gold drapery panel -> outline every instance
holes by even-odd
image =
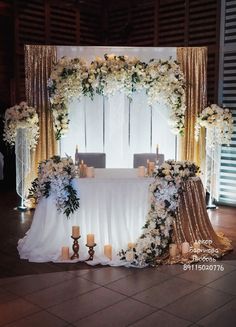
[[[56,60],[56,46],[25,45],[25,53],[26,95],[26,100],[28,104],[36,108],[39,116],[40,137],[35,151],[31,153],[32,163],[32,174],[31,179],[35,178],[37,171],[37,167],[39,162],[48,158],[57,153],[57,144],[55,138],[53,127],[53,121],[52,114],[49,107],[50,106],[47,86],[47,82],[49,78],[53,64]]]
[[[221,234],[217,234],[214,230],[211,223],[206,209],[204,189],[200,178],[192,178],[183,183],[184,192],[180,196],[178,210],[174,225],[174,233],[173,240],[179,245],[183,242],[188,242],[191,244],[197,241],[212,241],[211,244],[202,244],[203,255],[207,253],[220,257],[233,249],[230,241]],[[206,253],[203,253],[205,248]]]
[[[204,171],[205,163],[205,136],[204,132],[201,132],[199,142],[196,142],[194,136],[194,128],[197,115],[205,108],[207,101],[207,48],[203,47],[185,47],[181,48],[177,48],[177,61],[179,62],[186,79],[186,104],[185,129],[184,136],[180,138],[180,160],[188,160],[193,161],[200,166],[202,171]]]

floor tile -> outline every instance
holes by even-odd
[[[236,268],[234,267],[223,263],[219,263],[224,267],[224,271],[217,270],[213,271],[207,270],[201,271],[197,269],[198,265],[194,265],[192,266],[197,268],[178,275],[179,278],[183,278],[193,282],[198,283],[202,285],[206,285],[215,280],[222,277],[230,272]],[[212,263],[213,268],[215,264],[217,268],[218,263]],[[205,267],[207,266],[211,266],[209,265],[205,265]]]
[[[171,275],[175,275],[182,274],[184,270],[183,269],[183,265],[181,264],[176,264],[172,265],[161,265],[158,267],[158,271],[163,272],[161,273],[166,273]]]
[[[71,275],[73,278],[81,276],[86,274],[90,272],[90,270],[94,270],[92,271],[98,270],[95,268],[91,268],[89,269],[81,269],[69,271],[68,270],[67,274]],[[102,269],[104,268],[99,268]]]
[[[25,296],[25,299],[44,308],[50,307],[59,303],[70,299],[76,297],[81,294],[88,292],[95,289],[100,286],[89,281],[78,277],[79,278],[74,278],[70,280],[64,281],[61,283],[45,289]]]
[[[1,288],[0,289],[0,304],[10,301],[11,301],[17,298],[18,297],[14,294],[10,293],[10,292],[5,290]]]
[[[127,326],[138,319],[148,315],[155,310],[149,306],[141,303],[132,299],[128,299],[113,305],[90,316],[81,320],[74,324],[75,326],[82,327],[120,327]]]
[[[234,271],[229,274],[209,284],[207,285],[215,289],[221,290],[230,294],[236,295],[236,271]]]
[[[4,326],[3,325],[11,322],[24,317],[33,313],[37,312],[41,310],[40,308],[22,299],[15,299],[17,300],[10,301],[6,303],[2,304],[0,304],[0,326]]]
[[[48,309],[48,311],[65,320],[69,322],[74,322],[91,314],[95,312],[105,308],[122,300],[126,298],[122,295],[102,287],[90,292],[68,301],[62,303],[53,307]]]
[[[225,260],[224,258],[221,262],[223,263],[227,263],[225,264],[236,266],[236,260],[231,259],[233,260]],[[227,256],[226,257],[227,259]]]
[[[20,296],[21,296],[32,293],[39,290],[46,288],[59,283],[70,278],[74,277],[64,272],[58,272],[56,273],[52,273],[36,275],[31,275],[13,282],[14,283],[9,283],[2,285],[2,289],[3,288],[11,292]]]
[[[88,271],[87,273],[82,275],[82,277],[96,283],[100,285],[105,285],[109,283],[117,280],[126,276],[130,274],[130,270],[126,268],[112,267],[107,267],[107,268],[92,270]]]
[[[156,307],[161,308],[171,303],[181,297],[191,292],[192,292],[200,287],[200,285],[181,279],[174,277],[172,279],[168,280],[161,284],[146,290],[135,295],[134,298],[139,300],[143,302]]]
[[[158,311],[142,319],[131,325],[129,326],[132,327],[186,327],[192,325],[192,322],[187,321],[172,315],[161,310]]]
[[[160,272],[156,270],[154,271],[143,271],[143,273],[140,269],[139,271],[117,281],[106,285],[106,287],[119,292],[128,296],[130,296],[153,286],[161,283],[170,278],[170,276],[166,274]]]
[[[166,307],[165,306],[165,310],[178,316],[190,321],[197,322],[202,318],[214,310],[225,304],[233,298],[229,295],[219,291],[217,291],[207,287],[204,287],[180,299]]]
[[[16,282],[23,279],[24,278],[28,277],[26,276],[19,276],[15,277],[10,277],[4,278],[0,278],[0,286]]]
[[[220,308],[207,316],[198,322],[199,326],[210,327],[220,327],[224,326],[229,327],[235,327],[236,325],[236,313],[235,315],[236,309],[236,298]]]
[[[17,321],[6,325],[6,327],[55,327],[64,327],[68,326],[67,322],[64,321],[45,311],[43,311],[26,317]]]

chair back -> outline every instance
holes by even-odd
[[[138,153],[133,155],[133,168],[137,168],[140,166],[146,166],[147,164],[147,160],[154,162],[158,161],[158,166],[160,166],[164,161],[164,154],[148,153]]]
[[[85,165],[86,164],[87,166],[91,166],[95,168],[105,168],[106,166],[106,154],[104,153],[87,153],[77,152],[75,156],[75,162],[77,162],[81,163],[82,159]]]

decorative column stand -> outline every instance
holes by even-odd
[[[28,129],[26,128],[18,128],[17,130],[16,137],[15,145],[16,167],[16,190],[21,199],[21,204],[16,208],[20,211],[25,211],[28,209],[25,205],[25,199],[27,198],[28,192],[28,188],[29,186],[27,182],[27,178],[29,174],[30,170],[30,148],[28,134]]]
[[[73,255],[71,256],[71,260],[78,259],[79,259],[79,246],[78,239],[82,236],[76,237],[71,236],[72,239],[74,240],[72,248],[73,250]]]
[[[85,261],[92,261],[94,257],[94,252],[95,254],[94,248],[96,245],[96,244],[95,242],[93,246],[86,244],[86,246],[90,249],[88,250],[89,258]]]

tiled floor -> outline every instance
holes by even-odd
[[[182,265],[168,266],[161,266],[157,268],[136,269],[112,267],[107,267],[42,274],[5,278],[0,278],[0,326],[17,327],[62,327],[66,326],[89,327],[119,327],[123,326],[142,327],[152,327],[217,326],[236,326],[236,261],[230,261],[226,263],[222,261],[216,264],[223,264],[224,271],[198,271],[196,266],[194,271],[184,271]]]
[[[22,237],[30,226],[32,219],[32,211],[21,214],[13,209],[17,201],[14,194],[0,194],[0,326],[17,327],[64,327],[68,326],[87,327],[120,327],[124,326],[141,327],[174,327],[197,326],[227,327],[236,326],[236,259],[235,251],[228,255],[221,261],[216,261],[216,271],[210,271],[209,264],[205,266],[205,271],[199,271],[197,267],[190,271],[185,271],[181,265],[161,266],[157,268],[133,269],[114,267],[91,267],[82,263],[76,264],[30,263],[25,260],[20,260],[16,248],[18,239]],[[236,247],[236,208],[229,208],[224,207],[210,213],[213,224],[216,229],[225,231],[233,241]],[[217,265],[223,265],[225,271],[218,271]]]

